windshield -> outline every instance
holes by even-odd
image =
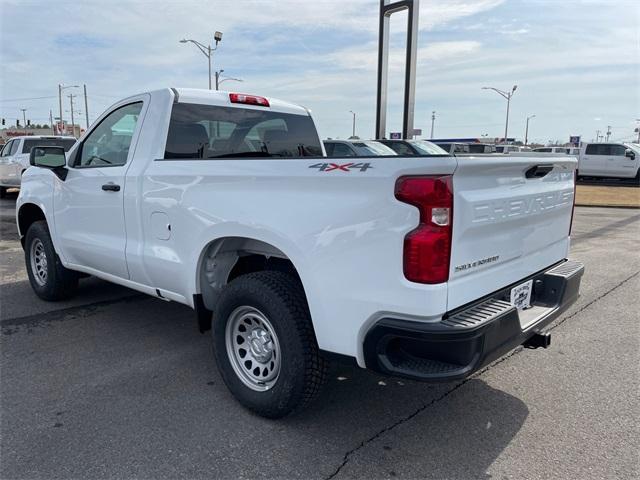
[[[365,141],[363,142],[354,142],[354,146],[364,149],[372,155],[378,156],[382,156],[389,155],[396,156],[397,154],[394,150],[378,142],[372,141]]]
[[[165,151],[164,159],[184,159],[246,157],[294,157],[322,156],[322,149],[313,121],[309,115],[288,114],[266,110],[177,103],[173,106]]]
[[[418,140],[413,142],[412,140],[411,145],[422,154],[427,155],[448,155],[448,152],[447,152],[435,144],[424,140]]]
[[[32,148],[38,146],[52,146],[63,147],[67,153],[70,149],[76,142],[75,138],[68,138],[63,139],[59,138],[35,138],[33,139],[24,139],[22,153],[30,153]]]

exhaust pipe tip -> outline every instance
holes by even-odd
[[[536,333],[525,342],[523,343],[523,347],[532,349],[541,348],[548,348],[551,344],[551,332],[546,332],[544,333]]]

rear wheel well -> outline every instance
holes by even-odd
[[[28,203],[21,206],[18,215],[18,226],[21,237],[21,241],[24,245],[24,240],[26,233],[31,225],[35,222],[42,220],[47,221],[44,212],[35,204]]]
[[[293,263],[282,251],[267,243],[253,239],[237,237],[231,237],[217,240],[208,245],[203,252],[198,268],[198,289],[200,293],[196,295],[196,310],[204,308],[208,312],[198,312],[200,331],[210,330],[210,311],[213,311],[222,290],[227,284],[242,275],[263,271],[279,271],[289,274],[302,286],[300,277]]]

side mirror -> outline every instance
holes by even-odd
[[[628,149],[625,152],[625,156],[631,159],[631,160],[635,160],[636,157],[635,152],[632,151],[634,150]]]
[[[65,151],[63,147],[49,146],[36,146],[31,149],[29,159],[30,165],[42,168],[50,169],[59,179],[63,181],[66,179],[68,171],[66,167],[66,162]]]
[[[64,167],[66,166],[66,160],[64,148],[55,146],[36,146],[31,149],[29,159],[30,165],[45,168],[54,169]]]

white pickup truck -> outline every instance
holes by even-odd
[[[543,329],[577,298],[584,267],[568,259],[573,207],[576,159],[568,156],[538,158],[522,156],[455,157],[444,154],[422,157],[327,158],[308,109],[269,98],[242,94],[171,88],[132,96],[110,107],[66,155],[61,147],[34,147],[17,204],[17,219],[31,285],[41,299],[55,300],[71,295],[82,274],[91,274],[167,301],[177,301],[194,308],[201,332],[211,328],[217,365],[229,389],[244,406],[266,417],[280,417],[302,406],[317,393],[325,375],[326,359],[337,358],[386,374],[428,381],[448,381],[464,378],[519,345],[548,347],[550,337]]]

